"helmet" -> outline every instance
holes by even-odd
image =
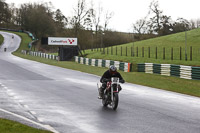
[[[109,70],[112,74],[116,73],[117,69],[114,65],[111,65],[109,69]]]

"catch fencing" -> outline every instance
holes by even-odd
[[[38,39],[36,39],[32,33],[28,31],[20,30],[12,29],[0,28],[0,30],[7,31],[15,32],[26,33],[32,40],[29,44],[33,45],[34,43],[38,41]]]
[[[138,72],[142,72],[154,74],[159,74],[167,76],[174,76],[179,77],[185,79],[193,79],[200,80],[200,67],[196,67],[180,65],[165,64],[161,64],[145,63],[141,63],[143,64],[138,64]]]
[[[36,40],[36,39],[32,33],[28,31],[21,30],[11,29],[4,28],[0,28],[0,30],[8,31],[15,32],[19,32],[28,34],[28,35],[33,41]]]

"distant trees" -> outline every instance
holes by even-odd
[[[158,1],[152,1],[149,7],[150,10],[149,11],[150,16],[151,16],[148,22],[148,26],[150,27],[149,29],[151,34],[152,33],[157,34],[161,36],[163,35],[167,35],[171,33],[172,33],[172,21],[171,16],[163,15],[163,11],[160,9]]]
[[[176,20],[177,21],[173,23],[173,33],[181,32],[186,31],[191,29],[191,23],[187,20],[183,18],[179,18]]]
[[[74,10],[74,15],[71,20],[71,24],[73,29],[74,29],[75,35],[77,37],[79,33],[79,30],[84,29],[84,25],[85,26],[91,25],[91,19],[90,17],[91,13],[91,9],[87,9],[85,0],[78,0],[78,2],[77,6]]]
[[[91,3],[91,11],[92,25],[93,23],[95,33],[97,34],[98,28],[99,28],[102,17],[103,8],[99,2],[99,4],[97,8],[97,9],[96,11],[93,3]]]
[[[9,8],[9,6],[4,0],[0,0],[0,26],[6,28],[12,28],[26,30],[30,31],[38,37],[36,38],[41,38],[42,36],[57,35],[57,33],[59,33],[63,31],[68,23],[68,19],[64,16],[60,10],[58,8],[55,12],[51,10],[54,8],[53,7],[51,3],[40,3],[42,4],[34,3],[27,3],[23,4],[18,8],[15,7],[13,3]]]
[[[32,32],[39,38],[43,37],[41,36],[55,35],[56,27],[56,22],[53,18],[54,13],[51,10],[49,6],[50,3],[39,4],[33,3],[35,4],[29,3],[27,4],[22,4],[18,12],[17,11],[19,17],[18,24],[21,28],[22,29],[28,30]],[[58,27],[60,26],[59,24]]]
[[[10,24],[11,18],[11,13],[9,9],[9,5],[4,1],[6,0],[0,0],[0,26],[3,26],[8,27],[9,22]]]
[[[154,32],[159,33],[162,27],[161,22],[162,15],[163,11],[160,10],[159,7],[158,1],[152,1],[149,7],[150,9],[150,14],[152,11],[153,17],[151,17],[148,24],[150,25],[148,26],[153,28],[151,28],[152,32]]]
[[[138,39],[142,39],[140,38],[141,36],[142,35],[147,33],[147,22],[146,17],[138,20],[137,20],[135,24],[133,24],[133,29],[134,33],[137,33],[138,35]]]
[[[113,17],[114,13],[112,12],[107,11],[105,15],[104,24],[104,31],[107,30],[107,27],[111,18]]]
[[[98,7],[93,6],[95,5],[88,6],[88,3],[86,3],[86,0],[77,0],[77,4],[74,8],[74,13],[70,16],[66,17],[59,8],[55,10],[53,6],[50,2],[48,3],[23,3],[18,9],[13,5],[15,4],[9,5],[4,0],[0,0],[0,26],[6,28],[14,28],[20,30],[26,30],[32,32],[39,40],[41,37],[54,36],[60,36],[77,37],[79,41],[77,42],[82,49],[99,47],[106,46],[104,47],[118,44],[125,43],[132,41],[132,36],[129,34],[125,34],[109,30],[108,25],[114,14],[113,12],[107,11],[105,12],[100,3]],[[41,47],[39,43],[37,48]],[[42,48],[50,49],[46,47]],[[50,47],[53,48],[55,47]]]
[[[192,30],[193,29],[198,28],[200,27],[200,19],[194,19],[190,21],[191,25]]]
[[[172,33],[173,29],[173,24],[171,23],[172,21],[171,16],[163,15],[162,16],[160,19],[161,21],[161,27],[159,31],[158,32],[159,35],[167,35]]]
[[[57,31],[59,32],[63,32],[64,28],[65,29],[69,22],[67,18],[66,19],[65,14],[64,16],[60,9],[57,9],[54,14],[54,17],[55,23],[57,27]]]
[[[32,32],[39,40],[41,37],[54,36],[60,36],[77,37],[79,46],[83,49],[99,47],[105,47],[129,42],[133,41],[133,33],[125,33],[114,31],[109,29],[109,25],[110,21],[114,15],[113,12],[103,8],[100,3],[96,6],[92,3],[91,5],[85,2],[87,0],[77,0],[77,5],[73,9],[73,14],[67,17],[62,13],[60,9],[55,9],[51,3],[23,3],[18,9],[14,4],[8,5],[5,0],[0,0],[0,27],[7,28],[14,28],[20,30],[26,30]],[[195,28],[200,27],[200,19],[189,21],[183,18],[180,18],[175,21],[172,20],[170,16],[165,15],[161,9],[160,9],[158,1],[152,1],[149,7],[149,11],[146,17],[142,18],[138,20],[133,24],[134,38],[136,40],[140,40],[154,37],[158,35],[166,35],[183,31]]]
[[[187,20],[183,18],[179,18],[175,21],[174,22],[171,18],[171,16],[164,15],[162,10],[161,10],[159,6],[159,2],[154,0],[150,3],[149,10],[149,11],[147,15],[144,19],[140,19],[136,21],[137,22],[133,24],[133,29],[135,33],[137,33],[138,38],[144,38],[141,36],[146,36],[147,34],[152,35],[150,34],[155,34],[159,36],[166,35],[170,34],[184,31],[192,29],[197,28],[200,26],[200,21],[196,20],[195,22],[194,20],[190,22]]]

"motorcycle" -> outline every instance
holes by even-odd
[[[121,90],[120,82],[119,78],[115,77],[113,77],[112,76],[111,81],[107,81],[107,84],[106,88],[103,93],[102,98],[102,103],[104,107],[107,107],[108,105],[111,106],[112,109],[115,110],[117,109],[119,101],[119,95],[118,95],[120,90]],[[99,86],[98,88],[100,88]]]

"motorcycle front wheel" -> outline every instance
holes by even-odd
[[[107,99],[107,95],[106,92],[103,96],[102,101],[103,106],[106,107],[107,107],[108,103]]]
[[[118,106],[119,96],[118,98],[118,93],[113,93],[112,109],[115,110],[116,110]]]

